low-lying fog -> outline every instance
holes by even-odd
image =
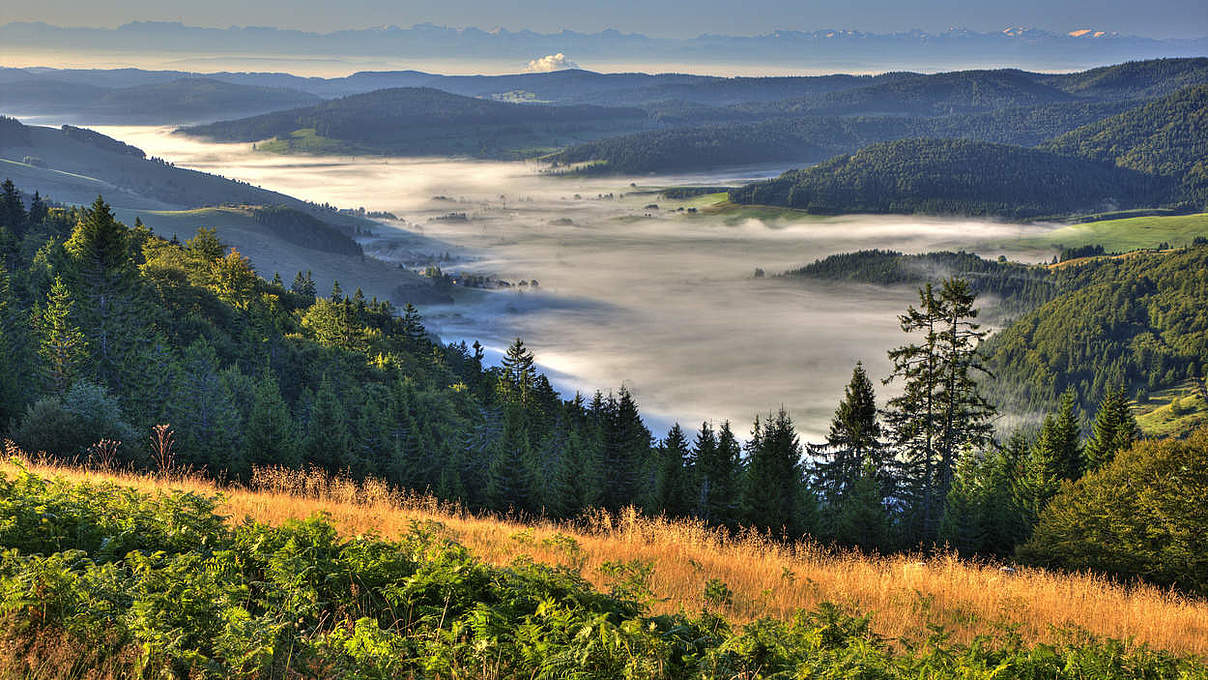
[[[495,352],[522,336],[560,389],[590,391],[629,385],[657,432],[674,420],[694,428],[703,420],[731,419],[744,432],[755,414],[786,406],[807,438],[820,439],[855,362],[862,359],[874,377],[887,374],[886,350],[903,341],[896,317],[914,298],[913,291],[854,285],[828,285],[770,278],[774,274],[836,252],[875,247],[914,251],[1001,242],[1034,227],[973,221],[898,217],[760,219],[735,213],[714,214],[677,212],[692,201],[668,201],[641,188],[682,184],[713,184],[776,174],[779,168],[751,169],[709,176],[577,179],[540,176],[527,164],[443,159],[327,159],[269,156],[252,152],[249,145],[216,145],[170,135],[163,128],[96,128],[180,165],[214,172],[315,201],[394,212],[406,222],[391,225],[439,241],[429,252],[451,254],[453,261],[441,264],[448,273],[493,275],[506,281],[538,280],[539,288],[465,292],[454,305],[422,309],[429,323],[445,340],[476,339]],[[416,254],[380,241],[367,245],[377,255],[411,261]],[[468,221],[432,219],[451,213],[465,213]],[[767,279],[752,276],[757,266],[769,273]]]

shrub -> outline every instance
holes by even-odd
[[[1191,593],[1208,595],[1208,456],[1208,428],[1201,428],[1185,440],[1143,441],[1118,454],[1109,466],[1064,487],[1042,513],[1031,540],[1018,549],[1019,558],[1034,564],[1069,569],[1090,569],[1128,578],[1140,578],[1161,585],[1175,586]]]

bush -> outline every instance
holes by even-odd
[[[1057,645],[1024,646],[1016,636],[955,646],[938,633],[924,646],[900,648],[875,635],[869,620],[828,603],[785,621],[766,617],[736,630],[715,614],[650,616],[644,608],[649,564],[613,562],[605,570],[618,581],[614,594],[599,593],[571,566],[550,567],[521,557],[508,567],[485,565],[435,527],[417,525],[397,542],[366,535],[344,540],[324,518],[290,522],[278,528],[246,522],[230,529],[214,511],[213,500],[180,493],[147,496],[115,485],[75,485],[23,474],[0,480],[0,638],[0,675],[7,677],[92,677],[103,667],[106,677],[571,678],[582,680],[748,678],[999,678],[1191,680],[1208,677],[1196,661],[1082,636]],[[720,604],[731,594],[715,579],[706,585],[706,597]]]
[[[69,458],[80,453],[90,443],[91,432],[85,429],[79,416],[66,410],[59,399],[50,397],[40,399],[29,406],[19,424],[13,431],[13,438],[23,449],[33,452],[44,452],[60,458]]]
[[[1201,428],[1185,440],[1144,441],[1118,454],[1109,466],[1063,488],[1042,513],[1031,540],[1018,549],[1019,558],[1034,564],[1065,569],[1090,569],[1128,578],[1140,578],[1159,585],[1174,586],[1191,593],[1208,596],[1208,473],[1208,428]]]

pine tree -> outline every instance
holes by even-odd
[[[331,378],[325,373],[315,394],[303,446],[305,462],[317,465],[331,472],[338,472],[341,461],[345,460],[352,443],[349,431],[347,414]]]
[[[812,474],[815,486],[821,491],[824,501],[830,505],[837,505],[840,498],[849,491],[862,476],[866,465],[872,465],[879,479],[884,473],[882,460],[881,428],[877,418],[877,410],[873,386],[859,361],[855,367],[843,399],[836,409],[825,445],[810,447],[815,459]]]
[[[180,369],[177,374],[167,415],[178,437],[181,462],[198,467],[205,467],[215,474],[230,473],[239,474],[246,464],[242,455],[246,448],[241,439],[243,431],[242,423],[232,395],[221,378],[217,354],[205,339],[196,341],[184,350]]]
[[[839,499],[833,510],[835,516],[831,533],[833,539],[840,544],[857,547],[866,552],[889,549],[890,518],[884,504],[876,467],[868,461],[852,485]]]
[[[298,467],[302,464],[296,425],[282,397],[275,377],[270,370],[265,370],[256,382],[254,400],[246,429],[246,459],[249,465],[293,467]]]
[[[657,449],[658,468],[656,474],[653,496],[647,510],[661,512],[673,517],[686,516],[691,511],[691,503],[689,478],[692,472],[687,463],[690,451],[686,436],[677,422],[670,430]]]
[[[1092,427],[1092,433],[1085,452],[1087,467],[1089,471],[1097,470],[1107,465],[1119,451],[1129,448],[1140,438],[1139,428],[1133,415],[1122,385],[1118,385],[1108,391],[1101,402]]]
[[[34,195],[31,201],[27,217],[28,228],[32,229],[42,225],[47,216],[49,211],[39,192],[35,191]]]
[[[602,449],[601,453],[602,485],[601,502],[608,510],[616,510],[628,505],[637,505],[641,502],[640,474],[650,459],[651,435],[641,420],[637,405],[627,388],[621,387],[619,399],[610,397],[593,410],[601,419]]]
[[[993,407],[979,395],[973,373],[983,370],[977,359],[976,349],[984,333],[973,320],[977,314],[967,283],[958,279],[944,280],[938,295],[930,283],[921,289],[919,307],[912,306],[899,318],[903,332],[923,334],[919,344],[907,344],[889,352],[894,369],[886,383],[898,378],[903,380],[903,395],[890,400],[886,414],[894,442],[902,456],[904,496],[909,503],[910,531],[917,540],[931,540],[937,536],[957,459],[964,451],[986,445],[992,430]]]
[[[86,341],[83,334],[73,321],[74,302],[70,292],[60,277],[55,277],[44,305],[35,308],[33,322],[38,341],[38,354],[42,361],[42,370],[48,389],[55,394],[62,394],[82,372],[86,358]]]
[[[403,323],[403,331],[405,336],[408,341],[417,347],[423,346],[427,341],[427,332],[423,324],[421,316],[418,310],[409,302],[404,306]]]
[[[27,353],[27,318],[18,307],[16,299],[12,292],[9,274],[0,261],[0,357],[4,357],[0,364],[0,423],[10,423],[23,412],[29,386],[27,377],[31,363]]]
[[[301,296],[309,302],[313,302],[317,295],[317,289],[311,272],[307,271],[305,277],[301,271],[298,271],[294,280],[290,288],[291,292]]]
[[[20,239],[24,234],[27,228],[27,223],[28,216],[18,191],[11,180],[7,179],[0,185],[0,227],[5,228],[12,234],[15,239]]]
[[[70,285],[77,300],[81,327],[85,332],[93,362],[92,372],[100,383],[119,393],[133,391],[137,386],[132,384],[137,367],[136,356],[152,342],[154,334],[149,322],[148,306],[142,297],[136,267],[131,255],[133,245],[129,229],[115,219],[110,206],[99,196],[91,207],[83,211],[64,248],[70,260],[70,273],[64,279]]]
[[[535,372],[534,368],[535,358],[531,351],[527,349],[520,338],[516,338],[509,347],[501,361],[501,366],[503,370],[503,378],[510,387],[513,394],[524,404],[529,403],[529,392],[533,388],[535,379]]]
[[[696,498],[697,502],[696,515],[707,522],[721,525],[734,526],[737,520],[738,498],[741,476],[741,448],[727,420],[715,434],[710,423],[703,423],[694,445]]]
[[[504,511],[513,509],[528,512],[537,510],[534,475],[531,465],[533,458],[523,411],[518,406],[511,406],[506,409],[503,433],[493,448],[488,470],[487,487],[487,498],[491,508],[497,511]]]
[[[778,533],[782,531],[792,538],[802,535],[808,528],[809,509],[805,504],[802,458],[802,449],[791,419],[783,408],[762,425],[757,422],[752,438],[751,451],[742,498],[745,522],[751,525]]]
[[[1049,477],[1060,480],[1075,480],[1081,477],[1084,471],[1084,460],[1081,442],[1081,434],[1076,413],[1076,399],[1074,391],[1071,387],[1061,397],[1057,412],[1046,416],[1035,444],[1037,457],[1048,469]]]

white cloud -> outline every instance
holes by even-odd
[[[550,72],[560,70],[579,68],[578,64],[568,59],[564,53],[559,53],[542,57],[538,59],[530,60],[525,69],[526,72]]]

